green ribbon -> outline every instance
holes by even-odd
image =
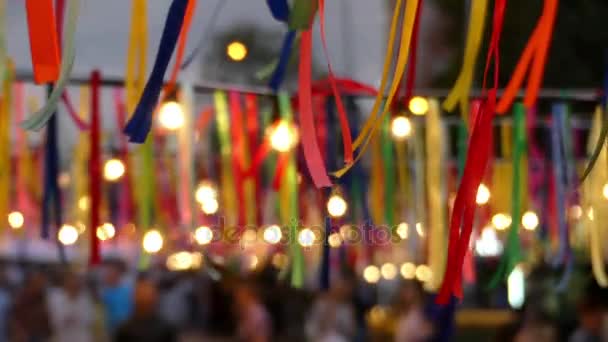
[[[514,113],[513,116],[513,144],[512,165],[513,169],[512,194],[512,223],[507,240],[507,246],[500,262],[499,267],[489,284],[489,288],[495,288],[502,279],[506,279],[515,267],[522,259],[521,248],[518,231],[520,226],[522,194],[521,195],[522,186],[521,182],[522,158],[526,150],[525,109],[523,103],[519,102],[513,106]]]
[[[460,121],[457,127],[457,159],[458,175],[458,179],[461,179],[463,173],[466,160],[467,149],[468,145],[468,132],[467,127],[465,121]]]
[[[314,0],[295,0],[292,8],[289,14],[289,20],[288,25],[290,30],[304,30],[310,28],[318,7],[318,1]]]
[[[580,180],[580,183],[584,182],[589,175],[594,166],[595,165],[606,142],[608,137],[608,119],[605,114],[606,112],[604,109],[602,112],[602,122],[601,131],[599,137],[593,150],[593,152]]]
[[[146,232],[152,228],[153,220],[152,215],[154,207],[155,190],[154,167],[154,150],[153,148],[154,140],[151,136],[147,138],[145,143],[138,149],[139,158],[141,158],[142,166],[140,169],[139,181],[137,194],[138,204],[138,218],[139,224],[142,229],[141,231]],[[144,252],[140,254],[139,265],[139,270],[146,270],[149,266],[151,257],[148,253]]]
[[[395,193],[396,189],[395,178],[395,168],[393,148],[393,143],[390,130],[391,122],[390,116],[388,114],[384,119],[382,130],[381,142],[384,165],[384,179],[385,189],[384,193],[385,209],[385,217],[386,223],[390,229],[394,229],[395,221]]]

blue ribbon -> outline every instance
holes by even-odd
[[[331,232],[331,218],[327,215],[325,215],[325,225],[324,229],[325,233],[323,244],[322,254],[322,258],[320,268],[319,278],[320,282],[320,289],[323,291],[327,291],[330,286],[330,266],[329,268],[330,260],[330,248],[328,239]],[[326,192],[329,194],[329,191]]]
[[[280,86],[284,79],[286,71],[288,66],[291,53],[296,34],[296,30],[290,30],[285,34],[278,62],[269,82],[269,86],[272,90],[276,92]]]
[[[188,0],[173,0],[168,13],[153,69],[139,102],[132,117],[124,128],[124,133],[129,137],[129,141],[135,143],[143,143],[151,130],[152,120],[152,115],[159,99],[160,93],[162,89],[164,76],[177,42],[183,23],[184,16],[187,8]]]
[[[267,4],[270,10],[272,15],[276,20],[287,23],[289,19],[289,12],[290,8],[287,0],[266,0]]]

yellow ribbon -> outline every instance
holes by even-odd
[[[214,94],[214,99],[216,115],[216,120],[218,135],[220,139],[221,167],[221,195],[222,205],[228,227],[236,227],[237,223],[237,202],[235,196],[235,187],[233,174],[232,155],[232,150],[230,136],[230,127],[227,100],[226,94],[222,91],[217,90]]]
[[[461,116],[466,123],[468,120],[469,95],[474,75],[474,71],[483,35],[488,0],[472,0],[470,6],[470,19],[469,23],[463,63],[461,71],[454,86],[446,99],[443,103],[443,108],[451,113],[458,102],[460,105]]]
[[[9,200],[11,192],[11,155],[10,150],[11,146],[10,139],[10,131],[12,96],[12,84],[14,80],[14,67],[12,61],[5,60],[0,63],[6,63],[7,71],[2,80],[3,88],[3,92],[1,97],[0,112],[0,217],[4,218],[7,217],[9,210]]]
[[[435,290],[440,287],[446,264],[447,237],[446,228],[446,220],[447,210],[443,192],[445,175],[443,172],[445,166],[442,161],[443,152],[443,131],[441,125],[439,105],[437,99],[431,99],[429,103],[429,110],[426,116],[426,184],[428,208],[428,216],[429,242],[430,246],[429,253],[429,266],[432,272],[432,276],[430,281],[427,285],[428,289]]]
[[[358,137],[354,140],[353,147],[354,151],[360,147],[359,151],[352,163],[347,164],[345,167],[332,173],[336,177],[341,177],[361,158],[383,120],[390,110],[390,106],[399,88],[401,77],[404,73],[408,61],[411,38],[419,0],[410,0],[406,2],[403,21],[399,51],[392,82],[385,103],[384,100],[384,93],[392,60],[397,28],[402,0],[397,0],[389,34],[389,44],[385,58],[380,88],[372,110]],[[380,115],[378,115],[381,107],[384,102],[384,107]]]
[[[373,220],[374,224],[378,225],[384,222],[384,178],[382,154],[382,148],[379,137],[375,137],[372,142],[371,156],[372,160],[370,175],[371,182],[369,192],[370,213]]]

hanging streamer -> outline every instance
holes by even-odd
[[[343,143],[344,157],[344,162],[347,164],[353,161],[352,140],[348,119],[340,93],[338,89],[334,74],[332,69],[326,40],[325,21],[325,0],[319,0],[318,4],[320,21],[321,39],[328,66],[328,78],[334,98],[335,98],[337,108],[340,122]]]
[[[12,62],[9,61],[7,67],[8,71],[0,82],[3,86],[4,91],[0,97],[0,217],[7,217],[10,209],[9,202],[11,197],[11,138],[10,140],[11,123],[13,96],[14,67],[12,66]]]
[[[102,196],[102,192],[101,185],[103,181],[101,173],[101,140],[100,131],[101,127],[100,106],[100,92],[101,74],[98,70],[92,72],[91,79],[91,139],[89,159],[89,169],[90,185],[89,189],[90,197],[90,222],[89,227],[91,248],[89,261],[91,265],[96,265],[101,262],[100,249],[100,243],[96,233],[97,229],[101,224],[100,211]]]
[[[551,41],[554,24],[558,6],[558,0],[545,0],[544,5],[543,12],[533,33],[530,38],[514,71],[510,81],[506,87],[502,97],[498,103],[496,111],[501,114],[505,113],[510,107],[514,100],[528,70],[529,74],[524,102],[525,106],[529,108],[535,105],[537,100],[538,94],[542,81],[547,55]]]
[[[384,218],[387,225],[392,229],[395,227],[395,195],[396,187],[395,180],[396,182],[394,155],[392,137],[390,131],[391,123],[390,116],[385,117],[380,138],[381,138],[382,161],[383,160],[382,166],[384,175],[384,197],[380,200],[383,202],[384,212]]]
[[[60,62],[58,41],[55,17],[53,9],[53,0],[25,0],[31,55],[34,74],[34,81],[38,84],[47,83],[57,81],[60,73]],[[2,0],[3,6],[5,9],[5,0]]]
[[[184,17],[183,22],[178,40],[177,46],[177,50],[175,59],[173,67],[170,74],[169,80],[165,88],[165,93],[170,93],[174,90],[175,86],[182,62],[183,57],[190,30],[192,20],[194,13],[196,9],[197,0],[188,0],[188,3]]]
[[[403,104],[404,108],[407,108],[410,100],[413,95],[413,89],[415,84],[416,76],[417,59],[418,49],[418,42],[422,9],[424,6],[424,1],[420,0],[419,4],[416,11],[413,30],[412,34],[411,49],[407,69],[407,76],[405,88],[405,94],[403,100]]]
[[[402,0],[397,0],[391,25],[389,36],[389,46],[386,54],[379,93],[375,100],[373,108],[368,119],[362,129],[359,135],[353,144],[353,149],[360,148],[358,153],[353,162],[347,165],[343,168],[333,173],[338,178],[345,174],[362,156],[384,118],[388,113],[390,109],[390,105],[385,105],[381,113],[380,110],[384,102],[384,91],[386,87],[389,72],[391,64],[400,12],[402,5]],[[386,104],[392,103],[397,91],[406,66],[409,53],[410,43],[419,0],[410,0],[405,4],[404,13],[404,18],[401,33],[401,40],[393,80],[386,99]]]
[[[474,76],[474,72],[481,43],[483,36],[487,6],[488,0],[472,0],[470,4],[468,32],[466,41],[464,58],[462,68],[454,86],[443,103],[443,107],[447,112],[452,112],[458,103],[460,106],[461,117],[468,122],[468,108],[470,91]]]
[[[173,0],[168,13],[155,62],[152,71],[136,108],[131,118],[124,129],[124,133],[129,137],[129,141],[135,143],[144,143],[151,129],[152,121],[152,116],[159,98],[163,83],[163,79],[178,39],[184,20],[186,9],[188,4],[188,0]]]
[[[595,147],[592,152],[591,156],[587,165],[581,177],[580,183],[583,183],[593,168],[595,164],[598,159],[600,154],[603,147],[606,143],[608,136],[608,120],[605,116],[606,106],[608,97],[608,60],[605,67],[604,82],[604,91],[602,101],[602,112],[604,116],[602,116],[602,124],[601,131],[597,140]]]
[[[57,81],[44,107],[34,114],[20,125],[24,128],[30,130],[38,131],[45,125],[56,110],[58,102],[66,87],[71,73],[75,58],[75,34],[78,20],[80,5],[80,0],[69,0],[67,10],[67,25],[64,32],[64,47],[60,73]],[[30,0],[29,3],[34,1]]]
[[[195,228],[194,194],[192,190],[194,187],[194,154],[193,150],[194,144],[194,128],[192,123],[194,102],[194,91],[191,83],[184,83],[181,87],[181,101],[184,112],[184,122],[178,133],[178,141],[179,175],[178,180],[179,184],[178,195],[178,204],[181,224],[189,231]]]
[[[237,211],[237,202],[234,196],[236,192],[234,180],[232,160],[232,145],[230,135],[230,124],[226,94],[219,90],[214,93],[214,100],[216,115],[217,134],[219,139],[221,160],[221,174],[220,178],[221,182],[221,202],[227,225],[233,227],[237,224],[235,215]]]

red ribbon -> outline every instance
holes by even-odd
[[[229,103],[231,118],[231,124],[230,126],[233,146],[232,147],[233,173],[236,188],[238,213],[238,223],[240,227],[244,227],[245,223],[245,197],[243,183],[244,185],[243,171],[245,163],[244,162],[244,146],[243,142],[244,134],[242,115],[242,111],[239,94],[234,91],[229,91]]]
[[[100,126],[100,90],[101,76],[99,70],[94,70],[91,75],[91,92],[92,96],[91,107],[91,134],[89,167],[90,179],[90,196],[91,200],[90,217],[90,227],[89,225],[91,247],[90,256],[90,265],[97,265],[101,262],[99,240],[96,233],[97,228],[100,224],[101,190],[102,181],[101,170]]]
[[[52,82],[56,81],[59,77],[60,63],[60,58],[58,40],[55,17],[53,10],[53,0],[26,0],[25,4],[26,6],[29,37],[35,84],[40,84]]]
[[[332,184],[328,176],[324,161],[321,156],[316,136],[312,105],[311,73],[312,34],[310,29],[301,32],[301,50],[299,70],[299,88],[298,93],[300,121],[300,129],[302,136],[302,145],[307,166],[314,184],[317,188],[330,187]]]
[[[245,94],[245,107],[247,127],[249,142],[249,149],[250,153],[258,150],[258,134],[259,130],[258,117],[258,107],[257,96],[254,94]],[[261,180],[259,172],[259,163],[256,169],[252,159],[250,165],[251,170],[251,174],[250,176],[254,178],[254,190],[256,203],[262,203]],[[256,205],[256,224],[262,224],[261,220],[262,214],[262,205]]]

